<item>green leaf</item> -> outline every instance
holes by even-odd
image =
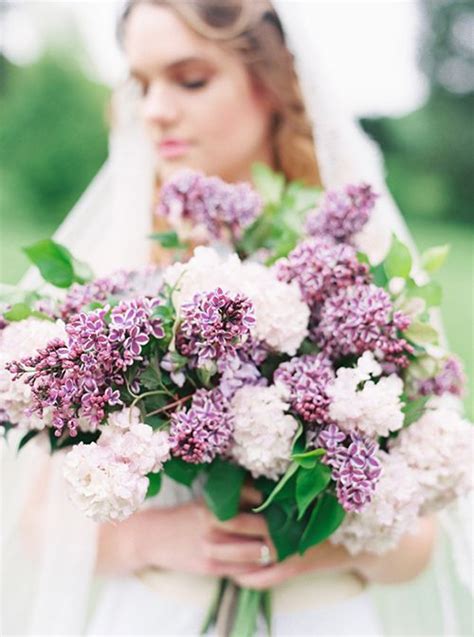
[[[388,278],[383,263],[381,263],[371,268],[371,273],[373,277],[374,283],[379,287],[385,288],[388,282]]]
[[[404,407],[403,405],[402,411],[404,414],[404,422],[403,426],[406,427],[410,425],[414,422],[420,419],[424,412],[426,404],[430,397],[431,396],[423,396],[416,399],[406,401]]]
[[[251,169],[253,182],[256,189],[262,198],[265,204],[270,203],[275,203],[279,202],[283,194],[285,183],[285,178],[283,174],[272,171],[272,169],[263,163],[254,163]]]
[[[22,437],[18,445],[17,452],[18,453],[26,444],[40,433],[40,431],[35,429],[31,430]]]
[[[175,231],[169,230],[171,231],[158,232],[150,234],[149,237],[150,239],[158,241],[163,248],[171,249],[176,248],[184,248],[186,247],[184,243],[182,243]]]
[[[209,469],[208,476],[204,489],[204,498],[208,506],[219,520],[227,520],[233,517],[237,514],[239,507],[241,490],[246,476],[246,472],[243,468],[226,461],[217,458],[212,463]]]
[[[299,551],[301,555],[309,548],[327,539],[339,526],[342,522],[345,516],[345,512],[335,496],[325,492],[319,499],[311,514],[310,518],[299,544]]]
[[[273,490],[265,501],[258,507],[253,509],[254,512],[258,513],[265,510],[275,499],[276,497],[286,484],[290,480],[297,470],[298,470],[299,466],[296,462],[292,462],[285,473],[279,481]]]
[[[397,276],[407,280],[410,273],[412,265],[412,258],[409,249],[393,234],[391,247],[389,252],[383,263],[386,274],[389,280]]]
[[[331,479],[331,471],[329,467],[317,462],[316,466],[310,469],[300,469],[297,475],[296,484],[296,500],[298,508],[298,519],[301,519],[310,505],[315,499],[327,486]]]
[[[86,264],[74,258],[68,249],[60,244],[50,239],[45,239],[23,249],[23,250],[32,263],[37,266],[44,280],[59,288],[67,288],[75,282],[84,283],[92,278],[92,272]]]
[[[164,464],[164,471],[166,475],[177,482],[186,486],[191,486],[194,480],[203,468],[203,465],[187,463],[180,458],[172,458]]]
[[[146,415],[144,418],[144,423],[149,425],[155,430],[159,430],[163,428],[169,424],[169,419],[163,418],[156,414],[152,415]]]
[[[442,287],[437,281],[433,281],[421,286],[417,285],[412,279],[410,279],[407,286],[407,294],[411,297],[415,297],[423,299],[428,307],[439,306],[442,300]]]
[[[293,502],[293,509],[290,513],[279,504],[274,502],[264,512],[264,514],[273,543],[277,552],[278,560],[283,560],[287,557],[297,552],[304,531],[308,521],[308,515],[301,520],[296,520],[296,509]]]
[[[427,272],[431,274],[435,272],[440,269],[443,265],[448,255],[450,248],[451,247],[447,244],[439,246],[433,247],[423,252],[421,259],[422,259],[422,266]]]
[[[149,484],[147,492],[145,497],[150,498],[156,496],[159,492],[161,488],[162,480],[162,473],[150,473],[146,475],[149,480]]]
[[[4,314],[5,319],[12,322],[21,321],[31,316],[32,309],[25,303],[18,303],[14,305],[6,312]]]
[[[437,344],[439,336],[437,330],[429,324],[418,321],[413,321],[406,330],[403,331],[403,335],[408,339],[417,345]]]
[[[359,251],[358,253],[357,251],[357,258],[358,262],[370,266],[370,261],[367,254]]]
[[[3,315],[5,319],[11,322],[22,321],[29,317],[33,317],[42,320],[52,321],[51,317],[44,313],[36,310],[31,309],[26,303],[17,303],[4,313]]]
[[[51,240],[45,239],[23,249],[23,250],[32,263],[38,267],[42,276],[46,281],[59,288],[67,288],[74,282],[74,270],[71,255],[67,249]]]

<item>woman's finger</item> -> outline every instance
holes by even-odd
[[[242,587],[260,590],[268,589],[285,581],[293,575],[293,570],[290,562],[287,561],[273,565],[246,573],[238,574],[232,576],[233,581]]]
[[[262,558],[268,554],[271,561],[276,560],[276,554],[274,548],[265,541],[241,538],[237,541],[206,541],[204,545],[204,550],[207,557],[221,562],[242,563],[251,563],[255,565],[261,565]]]
[[[258,506],[263,502],[263,498],[261,493],[251,484],[245,484],[241,492],[241,497],[240,502],[241,508],[246,509],[250,509],[254,507]]]
[[[267,524],[264,517],[260,515],[251,513],[241,513],[227,521],[220,521],[215,519],[213,523],[213,527],[224,532],[230,532],[248,536],[268,538],[269,534]]]

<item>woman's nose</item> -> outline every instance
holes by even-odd
[[[147,124],[166,126],[174,123],[179,116],[177,105],[170,91],[163,87],[156,85],[151,85],[148,90],[146,96],[144,97],[142,106],[143,110],[143,116]]]

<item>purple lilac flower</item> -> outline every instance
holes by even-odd
[[[410,319],[400,312],[394,310],[388,293],[374,285],[362,285],[358,284],[345,289],[327,299],[321,309],[319,320],[312,328],[312,338],[329,357],[334,358],[350,355],[360,355],[367,351],[371,351],[384,361],[403,368],[409,364],[408,355],[413,353],[413,348],[407,341],[399,336],[398,332],[406,329],[410,323]]]
[[[287,362],[280,364],[274,375],[274,381],[283,383],[290,391],[290,402],[292,409],[308,423],[326,424],[331,422],[328,411],[329,410],[330,400],[326,393],[326,387],[336,378],[330,359],[321,353],[316,355],[306,355],[294,358]]]
[[[252,223],[260,213],[262,208],[262,201],[260,197],[251,187],[248,183],[229,184],[217,177],[207,177],[197,171],[183,170],[178,173],[163,186],[157,211],[158,215],[168,217],[172,221],[178,219],[189,222],[194,225],[204,225],[212,239],[226,239],[226,230],[231,232],[231,238],[240,238],[244,229]]]
[[[118,271],[110,276],[97,279],[89,283],[83,285],[75,284],[71,287],[60,306],[59,311],[60,315],[63,320],[67,320],[73,315],[81,311],[87,305],[93,302],[105,303],[111,295],[117,295],[129,289],[130,283],[130,274],[123,271]]]
[[[66,428],[72,436],[76,436],[80,418],[85,418],[93,430],[106,418],[106,407],[121,404],[119,388],[123,383],[123,371],[142,358],[141,353],[142,347],[148,343],[151,337],[162,338],[164,334],[160,320],[152,318],[153,309],[162,301],[158,299],[139,298],[119,303],[110,313],[110,323],[107,316],[109,308],[105,307],[88,313],[84,312],[74,315],[66,326],[67,342],[55,339],[34,355],[9,364],[8,368],[15,378],[24,376],[27,383],[31,386],[34,404],[33,411],[42,417],[45,409],[52,413],[52,424],[58,437]]]
[[[275,266],[278,279],[282,281],[289,282],[296,280],[301,290],[302,299],[309,305],[313,312],[317,309],[317,304],[321,304],[324,300],[341,289],[356,284],[366,283],[370,280],[369,269],[367,265],[359,262],[354,248],[344,244],[337,244],[329,237],[316,237],[304,241],[300,244],[285,258],[278,261]]]
[[[340,503],[347,512],[360,512],[370,502],[382,472],[382,466],[377,456],[378,447],[376,443],[354,432],[347,435],[334,424],[330,424],[320,432],[316,445],[327,450],[323,458],[323,462],[331,467],[332,478],[336,481],[336,494]]]
[[[247,297],[239,293],[232,295],[219,288],[212,291],[196,294],[190,303],[182,304],[182,321],[176,335],[176,347],[180,354],[191,358],[195,357],[198,366],[207,361],[214,361],[220,358],[235,354],[251,336],[251,330],[255,322],[253,305]]]
[[[211,462],[217,455],[225,453],[229,447],[233,430],[232,419],[227,409],[228,403],[218,389],[206,390],[200,389],[194,394],[191,405],[188,409],[182,409],[172,414],[170,422],[170,435],[169,439],[172,455],[183,458],[184,461],[195,464]]]
[[[266,378],[261,375],[260,371],[252,359],[246,351],[240,351],[236,354],[219,360],[217,365],[218,371],[221,375],[219,383],[219,389],[226,400],[230,401],[238,390],[245,385],[260,386],[266,386],[268,382]]]
[[[319,235],[328,235],[341,242],[350,242],[353,235],[360,231],[368,220],[378,196],[373,191],[370,185],[366,184],[349,185],[342,191],[329,191],[325,196],[321,206],[317,211],[308,216],[306,226],[307,233],[312,236]]]
[[[417,392],[421,395],[442,395],[447,393],[462,396],[466,379],[462,365],[458,358],[454,356],[450,356],[445,362],[443,369],[438,375],[420,382],[417,388]]]

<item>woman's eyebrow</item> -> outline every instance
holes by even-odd
[[[179,70],[183,67],[194,64],[198,64],[202,65],[211,66],[210,62],[206,58],[198,56],[188,56],[183,58],[178,59],[163,66],[156,66],[154,70],[157,71],[161,71],[162,69],[166,72],[171,72]],[[131,76],[140,78],[144,75],[144,71],[141,69],[131,67],[129,72]]]

